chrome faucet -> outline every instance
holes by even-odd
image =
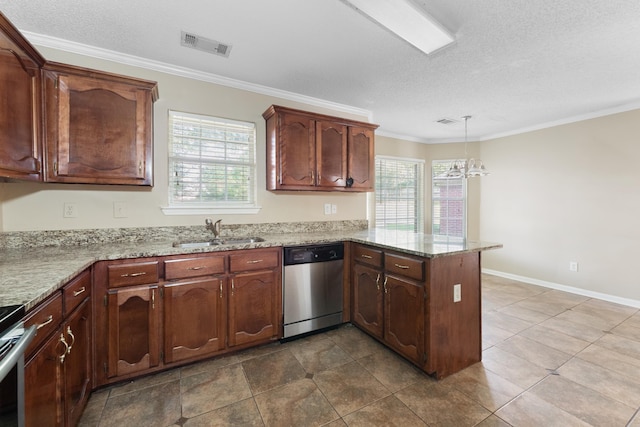
[[[220,233],[221,229],[221,221],[223,220],[217,220],[214,224],[213,221],[209,218],[205,218],[206,229],[211,230],[214,236],[214,240],[218,240],[219,238]]]

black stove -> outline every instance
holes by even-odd
[[[25,311],[24,305],[13,305],[9,306],[0,307],[0,335],[6,330],[10,328],[24,317]]]

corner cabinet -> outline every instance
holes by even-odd
[[[40,69],[46,61],[23,37],[15,27],[0,12],[0,176],[28,180],[42,180],[41,117],[41,80]]]
[[[153,156],[152,123],[153,103],[157,98],[157,83],[67,65],[48,62],[43,69],[44,95],[44,118],[46,157],[46,171],[45,180],[51,182],[103,184],[153,185]]]
[[[481,360],[480,261],[479,252],[455,254],[433,258],[424,258],[361,244],[352,244],[352,256],[351,273],[352,280],[351,317],[354,324],[425,371],[439,379],[454,373]],[[459,302],[453,299],[455,285],[460,285],[462,298]]]
[[[377,125],[302,111],[274,105],[263,113],[267,129],[267,190],[328,191],[365,192],[374,190],[374,133]]]

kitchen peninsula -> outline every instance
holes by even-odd
[[[481,360],[480,251],[502,247],[498,244],[439,238],[429,235],[366,228],[366,221],[345,221],[337,226],[331,223],[261,224],[250,226],[226,225],[222,231],[229,236],[259,236],[265,241],[190,248],[173,247],[175,241],[210,239],[203,227],[176,227],[139,229],[4,233],[0,238],[0,305],[25,304],[28,318],[40,326],[53,316],[41,311],[42,307],[61,307],[68,313],[75,295],[81,295],[84,319],[88,319],[92,333],[82,332],[93,355],[86,385],[90,389],[197,360],[280,339],[282,335],[281,276],[281,246],[345,241],[344,321],[352,323],[436,378],[442,378]],[[204,340],[193,353],[182,343],[172,341],[171,328],[185,331],[185,326],[173,322],[180,317],[193,316],[189,300],[196,304],[214,304],[216,332],[202,329],[195,338]],[[60,330],[77,329],[66,316],[53,314],[54,321],[40,330],[41,339],[60,336]],[[147,322],[144,339],[126,340],[128,331],[118,329],[140,321]],[[195,300],[181,299],[190,289],[207,296]],[[126,344],[145,342],[143,348],[129,351]],[[60,339],[79,344],[77,333]],[[67,242],[57,246],[38,246],[46,242]],[[242,304],[242,310],[234,313],[234,305]],[[254,312],[258,328],[251,324]],[[261,293],[258,302],[253,292]]]

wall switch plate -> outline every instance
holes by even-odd
[[[578,262],[576,261],[570,261],[569,264],[569,270],[573,272],[578,272]]]
[[[116,218],[124,218],[128,217],[127,206],[128,205],[124,202],[114,202],[113,205],[113,217]]]
[[[66,218],[76,218],[78,215],[78,211],[77,204],[75,203],[64,203],[63,212],[63,217]]]
[[[325,203],[324,206],[324,214],[326,215],[330,215],[331,213],[331,204],[329,203]]]
[[[331,214],[337,214],[337,205],[333,204],[331,206]]]
[[[455,284],[453,287],[453,302],[460,302],[461,300],[461,284]]]

